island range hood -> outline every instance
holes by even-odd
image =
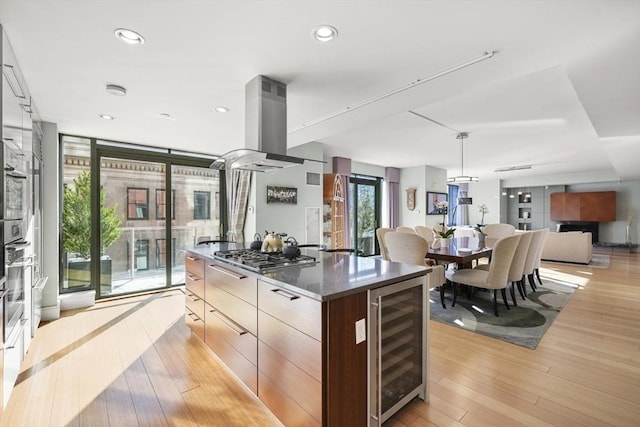
[[[245,148],[237,149],[226,153],[217,159],[211,164],[211,168],[218,169],[236,169],[263,172],[273,172],[286,167],[300,165],[307,161],[317,161],[287,155],[287,122],[286,85],[282,83],[259,74],[245,85]]]

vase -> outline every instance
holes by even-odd
[[[448,250],[450,242],[451,238],[445,238],[441,237],[439,238],[440,242],[441,248],[447,248]]]
[[[626,226],[626,245],[631,245],[631,226],[632,225],[628,224]]]
[[[478,249],[483,249],[485,246],[485,240],[486,234],[485,234],[482,232],[478,232]]]

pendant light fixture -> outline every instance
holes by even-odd
[[[452,183],[461,183],[478,182],[480,178],[476,177],[467,175],[464,174],[464,138],[468,137],[468,132],[459,132],[456,138],[461,140],[461,174],[457,176],[451,177],[447,179],[447,182]]]

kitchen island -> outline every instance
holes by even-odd
[[[241,249],[232,244],[216,244],[188,249],[186,257],[186,322],[192,330],[285,425],[361,426],[382,424],[370,396],[380,395],[370,385],[376,381],[375,371],[390,361],[371,361],[370,337],[380,331],[378,325],[370,325],[371,307],[378,305],[371,298],[372,291],[400,286],[418,291],[411,299],[401,302],[407,338],[400,351],[413,357],[413,362],[402,361],[401,368],[389,367],[409,378],[418,371],[419,385],[413,395],[398,389],[399,405],[416,396],[426,398],[426,377],[427,367],[426,334],[428,314],[426,279],[429,268],[389,262],[378,259],[303,249],[301,255],[315,260],[311,263],[283,265],[262,272],[252,271],[234,261],[215,254]],[[407,383],[401,377],[394,386]]]

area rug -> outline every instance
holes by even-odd
[[[508,290],[507,293],[510,310],[506,309],[498,291],[498,303],[499,317],[495,316],[491,299],[490,292],[481,290],[476,291],[470,301],[464,291],[459,292],[455,307],[451,307],[452,295],[450,288],[446,288],[446,310],[441,307],[439,292],[437,288],[431,291],[430,300],[431,319],[443,323],[532,349],[536,347],[542,337],[573,293],[576,285],[560,282],[542,276],[543,286],[538,286],[537,292],[532,292],[528,283],[527,299],[523,300],[516,291],[518,306],[514,308]]]
[[[610,256],[606,254],[592,254],[591,262],[588,264],[584,264],[565,262],[557,261],[543,260],[544,262],[571,265],[605,269],[609,268],[610,262]]]

